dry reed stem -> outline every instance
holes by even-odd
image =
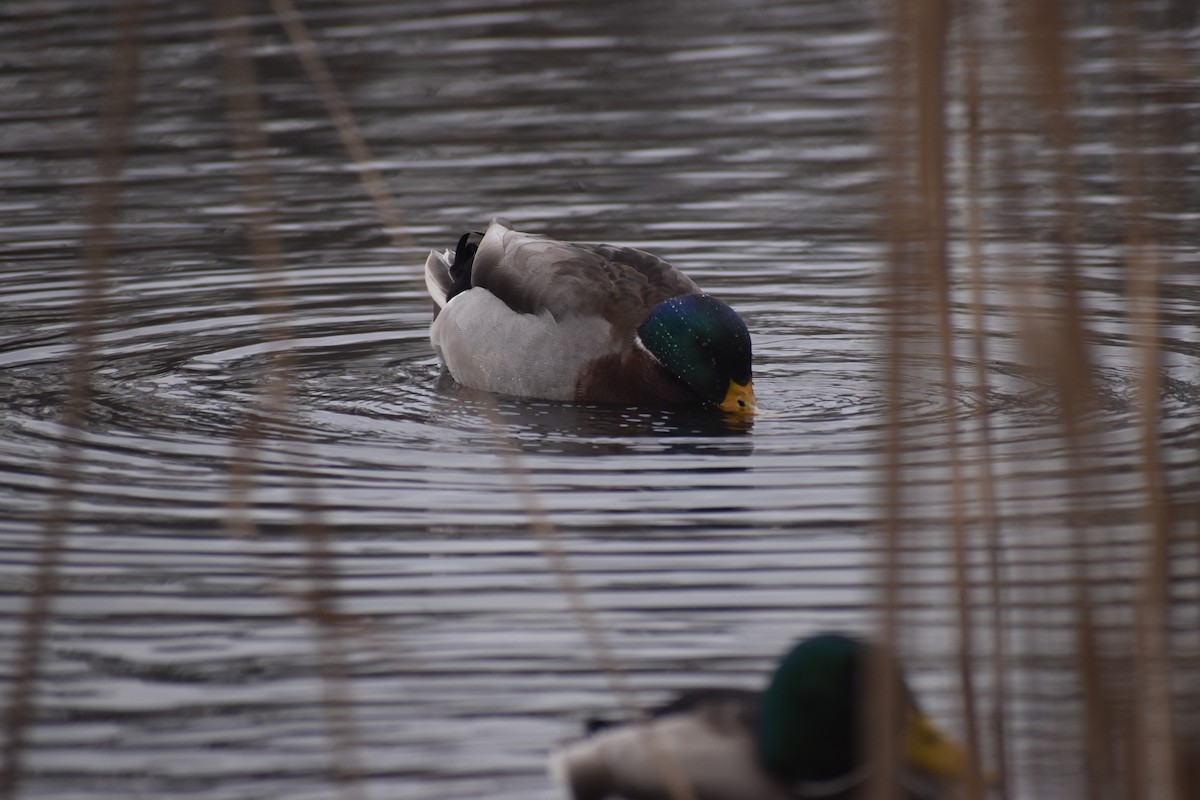
[[[489,396],[484,399],[490,424],[505,471],[523,505],[524,511],[544,557],[570,607],[577,627],[583,632],[594,660],[605,676],[611,693],[617,700],[624,714],[631,720],[644,719],[645,713],[625,672],[618,661],[577,577],[553,524],[541,504],[538,493],[513,444],[506,434],[494,400]],[[642,729],[642,738],[672,800],[697,800],[697,796],[676,761],[665,748],[652,727]]]
[[[373,165],[374,161],[353,115],[299,14],[291,0],[270,0],[270,4],[286,33],[298,57],[326,107],[327,113],[333,122],[384,227],[397,249],[401,250],[414,245],[406,231],[401,212],[381,174]]]
[[[952,538],[958,622],[958,663],[968,753],[972,753],[964,786],[968,800],[979,800],[984,791],[974,755],[979,752],[978,729],[973,675],[971,607],[963,466],[955,390],[957,386],[954,364],[954,328],[950,266],[947,258],[946,183],[945,176],[946,144],[944,110],[946,103],[944,80],[950,9],[948,0],[921,0],[917,12],[917,25],[913,42],[916,52],[916,74],[918,190],[922,215],[920,227],[924,268],[922,272],[936,310],[944,424],[946,428],[951,475]]]
[[[58,574],[71,517],[71,507],[79,475],[82,441],[86,431],[93,394],[91,375],[98,330],[105,310],[104,281],[112,247],[112,229],[118,206],[118,179],[124,162],[126,143],[135,99],[141,10],[138,0],[123,0],[113,10],[114,41],[100,121],[100,142],[97,153],[97,176],[87,196],[81,259],[82,291],[76,308],[72,334],[73,345],[68,360],[60,446],[54,466],[50,503],[43,520],[42,538],[14,662],[13,676],[3,719],[4,744],[0,756],[0,799],[15,798],[19,790],[27,732],[35,717],[34,697],[42,668],[43,649],[52,614],[52,603],[58,591]]]
[[[987,551],[992,663],[994,687],[990,720],[996,795],[1002,800],[1008,795],[1008,770],[1007,737],[1004,716],[1008,706],[1004,603],[1000,527],[997,505],[989,391],[982,210],[982,155],[984,151],[983,114],[980,78],[981,45],[977,31],[973,6],[970,0],[961,0],[956,7],[962,38],[963,93],[966,111],[965,174],[966,232],[971,289],[971,309],[974,368],[974,388],[978,405],[976,442],[980,454],[975,464],[981,519]]]
[[[506,472],[525,508],[526,515],[545,558],[571,608],[577,624],[587,639],[595,661],[607,678],[611,691],[630,718],[642,717],[644,713],[589,606],[551,523],[541,507],[537,493],[506,436],[493,401],[487,398],[490,426],[500,445],[499,450],[505,460]],[[350,110],[291,0],[271,0],[271,5],[323,101],[378,213],[398,249],[410,244],[398,208],[380,173],[373,167],[370,151]],[[677,765],[651,731],[646,737],[648,747],[673,800],[695,800],[695,794]]]
[[[1133,13],[1127,0],[1117,3],[1119,63],[1125,65],[1124,86],[1128,107],[1118,128],[1125,207],[1125,263],[1133,342],[1139,355],[1138,414],[1141,471],[1145,486],[1144,522],[1148,533],[1143,573],[1140,578],[1134,617],[1134,661],[1138,714],[1133,724],[1140,733],[1140,745],[1135,753],[1144,781],[1144,797],[1148,800],[1183,800],[1182,787],[1177,784],[1178,771],[1170,688],[1171,665],[1167,642],[1170,573],[1168,561],[1173,531],[1171,505],[1167,490],[1160,440],[1162,354],[1159,345],[1161,330],[1159,315],[1161,267],[1145,212],[1138,79],[1131,73],[1141,61]]]
[[[888,46],[889,80],[886,132],[883,139],[888,177],[884,220],[888,262],[886,292],[881,301],[886,311],[888,356],[885,376],[887,397],[882,542],[883,562],[880,569],[880,649],[895,654],[900,633],[901,573],[900,555],[906,532],[903,505],[903,471],[905,450],[904,371],[908,356],[906,331],[910,310],[911,283],[910,224],[906,213],[911,192],[906,166],[909,162],[907,150],[911,124],[905,99],[909,90],[908,54],[903,44],[908,30],[908,7],[904,0],[893,0],[888,9],[890,34]],[[874,800],[892,800],[895,794],[899,754],[891,731],[896,729],[896,689],[883,658],[875,658],[871,668],[868,691],[872,733],[865,744],[872,763],[878,765],[868,786],[868,796]]]
[[[247,231],[267,343],[280,346],[270,348],[265,390],[260,409],[253,411],[240,439],[233,462],[231,490],[232,505],[241,516],[233,531],[240,536],[254,535],[248,496],[258,453],[272,420],[285,418],[289,412],[290,378],[294,371],[294,356],[285,345],[290,308],[282,278],[286,269],[286,260],[273,215],[274,198],[264,156],[267,148],[255,69],[249,57],[249,28],[242,0],[217,0],[218,32],[228,87],[235,156],[243,170],[243,191],[247,208]],[[302,440],[293,456],[292,472],[307,550],[306,570],[309,586],[302,609],[315,628],[321,704],[331,743],[333,776],[342,797],[351,800],[365,797],[360,780],[362,772],[357,755],[357,736],[345,657],[345,633],[337,603],[334,555],[329,546],[329,528],[323,523],[317,488],[307,466],[314,460]]]
[[[1073,145],[1075,137],[1070,112],[1072,106],[1068,65],[1069,48],[1063,10],[1057,3],[1023,0],[1021,5],[1028,58],[1035,89],[1034,101],[1039,104],[1045,117],[1046,132],[1055,161],[1059,274],[1062,288],[1057,297],[1061,305],[1052,337],[1056,347],[1051,365],[1060,407],[1060,418],[1065,442],[1071,498],[1088,497],[1096,478],[1084,452],[1092,437],[1087,418],[1093,406],[1093,369],[1085,341],[1086,328],[1076,256],[1079,221],[1077,183]],[[1120,783],[1112,737],[1118,718],[1107,688],[1094,617],[1094,602],[1088,565],[1089,551],[1095,552],[1096,540],[1087,535],[1095,520],[1081,508],[1068,516],[1073,552],[1073,602],[1076,642],[1076,666],[1082,682],[1083,697],[1086,786],[1089,796],[1098,799]]]

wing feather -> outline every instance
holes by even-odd
[[[654,306],[667,298],[700,292],[699,288],[676,268],[656,256],[634,248],[609,245],[560,242],[536,235],[515,231],[502,220],[496,220],[488,229],[475,256],[471,277],[472,285],[486,288],[515,311],[535,314],[549,312],[556,320],[574,316],[599,316],[612,324],[617,331],[635,329]]]

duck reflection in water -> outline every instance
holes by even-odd
[[[513,445],[523,452],[532,454],[603,455],[662,454],[747,456],[754,452],[753,430],[756,418],[752,415],[715,412],[709,409],[683,408],[654,408],[605,404],[564,403],[498,396],[461,386],[444,372],[436,385],[445,402],[434,405],[430,413],[442,424],[453,424],[456,418],[462,426],[483,430],[498,414]],[[721,468],[740,471],[737,460],[731,460]]]

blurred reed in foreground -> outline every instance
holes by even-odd
[[[1186,235],[1147,210],[1170,208],[1177,199],[1165,153],[1177,152],[1178,128],[1147,117],[1152,93],[1183,84],[1189,59],[1165,26],[1178,9],[1154,17],[1121,2],[1108,7],[1023,1],[1005,4],[919,0],[891,5],[890,102],[882,137],[889,178],[885,217],[890,267],[885,290],[889,318],[887,484],[881,625],[884,639],[901,646],[919,631],[911,589],[922,579],[908,575],[904,554],[913,543],[940,540],[953,555],[946,599],[954,606],[963,727],[968,744],[995,779],[989,788],[978,772],[966,787],[968,796],[1080,796],[1092,798],[1195,798],[1200,700],[1194,592],[1177,590],[1196,579],[1197,496],[1194,469],[1166,471],[1162,448],[1163,287],[1186,285],[1187,276],[1168,245]],[[1080,245],[1098,239],[1121,247],[1120,332],[1138,353],[1129,422],[1138,488],[1109,493],[1122,471],[1113,468],[1101,373],[1108,365],[1093,343],[1100,339]],[[988,368],[990,345],[1011,335],[1019,345],[1024,377],[1050,394],[1057,416],[1040,422],[1025,462],[1003,456],[988,421],[997,378]],[[1081,210],[1080,144],[1112,153],[1117,213],[1099,225]],[[920,466],[930,437],[911,401],[929,385],[943,388],[938,441],[946,450],[945,471]],[[1097,90],[1118,93],[1124,114],[1116,123],[1097,127],[1075,104]],[[1054,571],[1028,556],[1061,544],[1065,571]],[[949,508],[947,528],[930,526],[924,507],[935,502]],[[1093,64],[1112,65],[1102,74],[1075,69],[1074,57],[1086,47]],[[1089,24],[1115,32],[1100,42],[1079,30],[1086,14]],[[969,386],[974,414],[964,416],[956,393]],[[1048,498],[1038,487],[1045,479],[1060,490]],[[1035,731],[1037,744],[1020,741]]]
[[[116,34],[106,88],[97,155],[97,175],[86,201],[86,217],[80,259],[82,287],[75,310],[72,337],[74,343],[66,367],[66,381],[61,403],[63,428],[69,432],[55,456],[51,499],[44,518],[39,552],[18,640],[13,644],[14,658],[11,682],[5,699],[0,760],[0,799],[18,795],[24,751],[36,710],[33,699],[42,670],[43,647],[52,618],[52,603],[58,591],[59,575],[80,469],[81,454],[93,400],[93,367],[97,339],[105,319],[104,286],[112,243],[112,230],[118,206],[118,187],[136,88],[140,6],[135,0],[125,0],[114,8],[113,25]]]

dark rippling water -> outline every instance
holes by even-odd
[[[290,414],[269,430],[250,493],[257,538],[228,535],[232,462],[272,352],[247,244],[212,11],[205,3],[148,2],[143,14],[136,116],[121,191],[94,374],[95,397],[47,637],[21,796],[43,798],[329,798],[339,794],[317,660],[320,635],[304,611],[312,570],[305,520],[327,525],[340,603],[357,625],[341,644],[365,794],[372,798],[550,797],[544,753],[614,703],[530,528],[483,399],[443,379],[426,335],[431,310],[419,271],[426,254],[498,214],[533,232],[641,246],[669,259],[741,312],[753,334],[761,415],[741,428],[698,414],[499,400],[499,416],[621,663],[647,702],[674,685],[721,682],[752,686],[789,639],[816,628],[872,629],[876,615],[885,362],[878,131],[886,86],[885,38],[868,2],[410,2],[299,3],[404,213],[408,247],[387,240],[319,100],[269,12],[257,8],[254,27],[290,310],[278,344],[295,359]],[[93,176],[111,24],[105,4],[11,0],[0,20],[0,205],[0,627],[9,674],[63,438],[61,399],[77,299],[84,201]],[[990,371],[996,459],[1014,525],[1040,546],[1007,553],[1015,583],[1052,599],[1064,576],[1062,452],[1046,438],[1056,412],[1043,386],[1018,365],[1027,357],[1004,312],[1012,286],[989,284]],[[1108,227],[1118,189],[1100,143],[1084,163],[1082,261],[1106,408],[1096,459],[1106,466],[1114,541],[1127,543],[1136,509],[1135,355],[1123,316],[1120,234]],[[1196,70],[1150,112],[1181,131],[1164,155],[1184,168],[1158,176],[1166,254],[1193,271],[1166,273],[1164,434],[1172,481],[1194,479],[1199,325],[1194,266],[1198,203]],[[911,663],[930,710],[958,729],[949,557],[940,538],[946,513],[940,388],[931,380],[907,399],[928,441],[912,456],[929,488],[916,495],[931,534],[914,540]],[[1047,245],[1033,229],[1027,239],[989,238],[988,255],[1037,277]],[[1013,137],[1028,163],[1020,202],[1036,202],[1048,174],[1034,143]],[[1120,108],[1099,80],[1080,123],[1084,141]],[[1026,769],[1047,746],[1038,717],[1013,714]],[[1014,591],[1012,624],[1067,628],[1068,610],[1022,612],[1024,595]],[[968,422],[979,404],[965,366],[954,412]],[[1122,563],[1113,563],[1113,616],[1128,604]],[[1017,694],[1036,697],[1055,677],[1028,673]],[[1102,43],[1106,31],[1080,26],[1073,35]],[[1029,641],[1063,651],[1048,629]],[[1106,66],[1103,47],[1081,72]],[[1179,569],[1195,578],[1195,550]],[[1178,40],[1195,52],[1196,30]]]

